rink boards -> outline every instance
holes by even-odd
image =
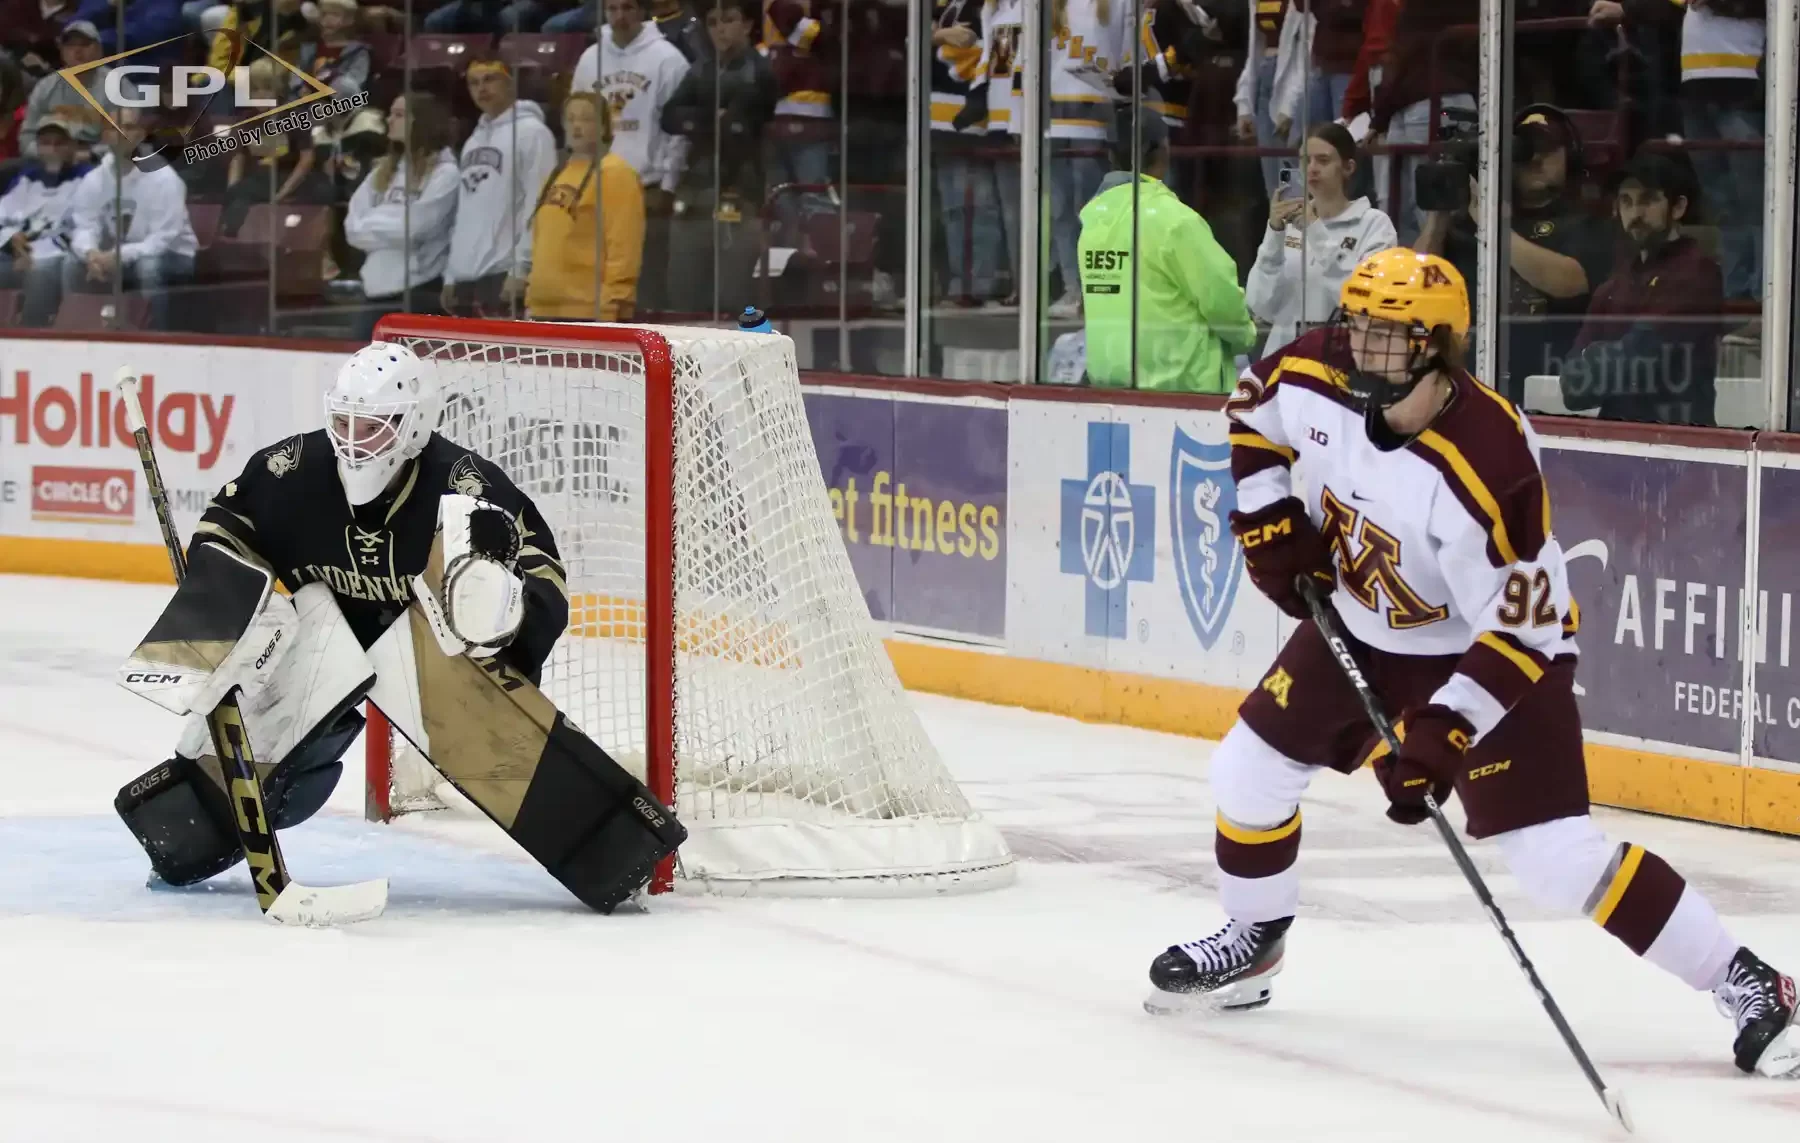
[[[1292,627],[1243,577],[1242,556],[1223,524],[1235,500],[1219,399],[816,376],[807,385],[808,414],[833,509],[871,613],[889,628],[891,654],[909,687],[1216,738]],[[1579,680],[1595,800],[1701,820],[1800,834],[1800,683],[1794,595],[1800,594],[1800,443],[1784,434],[1595,425],[1544,417],[1545,465],[1581,618]],[[107,391],[120,364],[140,371],[179,525],[190,531],[209,497],[261,446],[320,424],[320,400],[345,348],[17,338],[0,339],[0,571],[165,581],[169,572],[121,419]]]

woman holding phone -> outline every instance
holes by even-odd
[[[1267,228],[1245,287],[1249,311],[1272,327],[1263,352],[1265,356],[1332,317],[1343,282],[1367,255],[1397,245],[1394,223],[1365,198],[1349,199],[1347,189],[1357,168],[1356,144],[1344,126],[1326,122],[1309,130],[1301,155],[1303,167],[1283,166],[1271,201]]]

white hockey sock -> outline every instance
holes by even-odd
[[[1296,867],[1291,866],[1271,876],[1247,878],[1220,871],[1219,897],[1221,906],[1229,918],[1245,922],[1262,922],[1292,916],[1296,913],[1299,894],[1299,875]]]
[[[1711,992],[1724,982],[1728,967],[1739,946],[1725,927],[1707,898],[1689,883],[1684,888],[1678,903],[1655,940],[1645,954],[1646,959],[1681,979],[1695,989]]]

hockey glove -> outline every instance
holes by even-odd
[[[1471,722],[1449,707],[1432,703],[1395,724],[1402,746],[1397,756],[1387,751],[1384,743],[1377,743],[1372,766],[1389,800],[1388,818],[1401,825],[1418,825],[1428,818],[1425,800],[1427,790],[1440,805],[1451,795],[1456,774],[1462,767],[1475,731]]]
[[[439,515],[443,529],[445,570],[442,582],[444,621],[453,635],[468,646],[467,653],[478,658],[491,656],[511,642],[523,620],[523,583],[515,568],[521,540],[512,517],[495,505],[459,493],[443,497]]]
[[[1246,571],[1255,586],[1283,612],[1300,620],[1310,615],[1306,601],[1294,584],[1298,576],[1310,575],[1322,596],[1327,596],[1335,589],[1336,577],[1332,549],[1308,516],[1299,498],[1287,497],[1253,513],[1230,513],[1230,526],[1245,550]]]

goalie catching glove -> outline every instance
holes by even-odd
[[[447,654],[465,653],[478,658],[492,657],[511,642],[524,620],[524,584],[515,566],[522,540],[510,514],[488,502],[460,493],[443,495],[440,504],[440,526],[443,536],[444,570],[441,599],[417,576],[413,586],[438,641]]]

